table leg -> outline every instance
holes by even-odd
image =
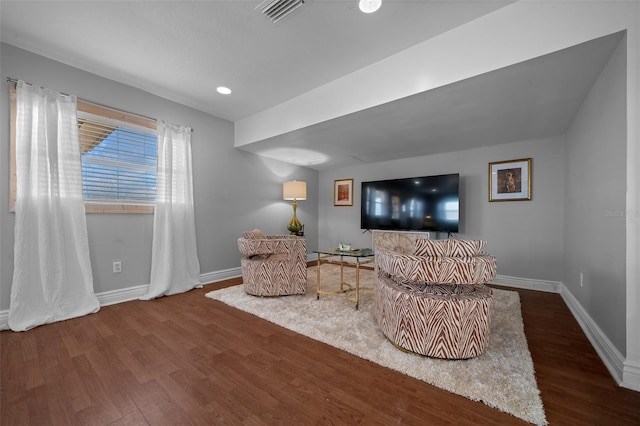
[[[344,283],[343,272],[344,263],[343,256],[340,256],[340,289],[341,291],[344,290],[343,283]]]
[[[318,252],[317,263],[317,271],[316,292],[317,300],[319,300],[320,290],[320,271],[321,259],[320,261],[321,256]]]
[[[359,259],[356,259],[356,277],[355,302],[355,306],[356,310],[358,310],[359,304],[359,280],[360,264]]]

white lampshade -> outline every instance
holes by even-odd
[[[360,0],[359,3],[359,7],[362,12],[367,13],[372,13],[378,10],[381,6],[382,0]]]
[[[307,196],[307,186],[305,181],[293,181],[283,182],[283,200],[306,200]]]

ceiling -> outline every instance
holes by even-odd
[[[384,0],[380,11],[363,15],[357,8],[357,0],[309,0],[293,14],[274,24],[255,8],[261,1],[1,1],[0,6],[0,36],[2,41],[235,122],[279,104],[511,3],[513,1],[450,1]],[[490,73],[241,147],[249,151],[320,170],[369,162],[409,157],[563,134],[620,38],[610,36]],[[324,158],[323,162],[294,155],[296,151],[312,149]],[[216,93],[216,86],[229,86],[234,92],[227,96]]]
[[[565,134],[585,98],[622,37],[622,33],[616,33],[511,66],[391,102],[254,143],[242,148],[268,157],[281,159],[319,170],[476,148],[518,141],[541,139]]]

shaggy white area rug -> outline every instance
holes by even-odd
[[[469,360],[441,360],[403,352],[391,344],[378,328],[373,312],[373,295],[371,291],[360,291],[360,309],[355,311],[355,303],[340,295],[321,295],[320,300],[316,300],[316,268],[308,269],[307,295],[263,298],[247,295],[240,285],[210,292],[206,296],[242,310],[299,333],[451,392],[485,404],[537,425],[547,424],[539,389],[536,382],[532,360],[528,349],[521,312],[518,292],[494,289],[494,306],[489,347],[483,355]],[[335,289],[339,284],[339,267],[332,265],[322,265],[321,282],[323,290]],[[361,270],[361,286],[372,286],[373,271]],[[354,282],[354,268],[345,268],[345,281]]]

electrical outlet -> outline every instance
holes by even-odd
[[[113,273],[118,273],[122,272],[122,262],[120,261],[113,261]]]
[[[580,272],[580,286],[583,287],[583,274],[584,273]]]

